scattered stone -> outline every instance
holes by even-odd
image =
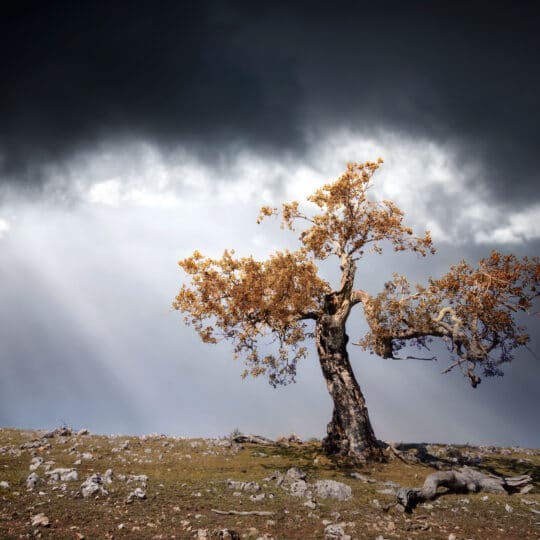
[[[296,434],[295,433],[291,433],[290,435],[283,437],[279,438],[276,442],[281,445],[289,443],[296,444],[303,444],[303,440]]]
[[[331,498],[344,501],[350,499],[352,496],[352,491],[351,487],[343,483],[332,480],[320,480],[315,483],[315,489],[318,496],[322,498]]]
[[[265,497],[265,495],[266,494],[262,493],[257,495],[252,495],[250,496],[250,500],[255,501],[253,502],[258,502],[262,501]]]
[[[104,488],[103,484],[103,480],[101,476],[97,473],[90,475],[81,486],[80,492],[84,499],[96,495],[108,495],[108,491]]]
[[[41,457],[33,457],[31,460],[29,468],[30,471],[34,471],[38,469],[44,461],[45,460]]]
[[[112,469],[107,469],[104,474],[103,478],[103,482],[107,484],[111,484],[112,482],[113,477],[113,473]]]
[[[31,523],[33,527],[37,527],[39,526],[44,527],[48,527],[50,526],[50,522],[48,517],[43,513],[40,513],[33,516],[32,517],[32,521]]]
[[[125,476],[123,475],[119,475],[118,478],[122,480],[126,480],[127,483],[139,482],[144,487],[148,486],[147,485],[148,480],[148,476],[144,474],[139,474],[141,475],[129,475]]]
[[[89,430],[85,428],[81,428],[77,433],[77,436],[82,436],[87,435],[89,434]]]
[[[396,490],[392,488],[387,488],[378,490],[377,489],[377,493],[385,495],[396,495]]]
[[[292,483],[289,488],[289,492],[292,496],[299,497],[307,497],[311,495],[308,484],[305,480],[299,480]]]
[[[93,457],[92,453],[88,452],[86,452],[81,455],[82,459],[87,460],[92,460],[93,458]]]
[[[22,450],[39,449],[37,448],[45,449],[49,448],[52,446],[48,443],[47,443],[45,439],[38,439],[22,444],[18,447]]]
[[[142,500],[146,499],[146,493],[139,487],[137,487],[134,491],[129,494],[126,500],[126,503],[131,503],[135,500],[137,499]]]
[[[10,486],[8,482],[6,481],[0,481],[0,488],[5,489],[9,489]]]
[[[27,477],[26,481],[26,485],[28,489],[33,490],[36,486],[39,480],[39,476],[34,472],[33,472]]]
[[[365,483],[376,483],[376,480],[373,479],[361,474],[362,473],[355,472],[350,473],[350,475],[351,477],[359,480]]]
[[[60,436],[67,437],[72,435],[72,431],[71,428],[67,427],[60,427],[53,430],[51,430],[47,432],[43,435],[43,438],[53,438],[57,436]]]
[[[505,508],[506,512],[511,513],[513,512],[513,508],[508,504],[505,504]]]
[[[240,536],[239,533],[233,530],[225,528],[220,530],[214,531],[213,535],[211,536],[215,536],[218,540],[240,540]]]
[[[285,481],[294,482],[301,480],[305,480],[306,478],[306,473],[302,470],[298,468],[294,467],[288,469],[285,475]]]
[[[309,500],[302,504],[305,506],[313,510],[314,509],[318,506],[317,505],[313,500]]]
[[[329,524],[325,529],[325,540],[351,540],[351,536],[346,534],[342,526],[335,524]]]
[[[211,537],[209,532],[208,529],[198,529],[196,535],[197,533],[196,539],[199,540],[210,540]]]
[[[57,482],[74,481],[78,480],[78,474],[76,470],[72,468],[58,468],[46,472],[46,474],[49,478],[49,481],[53,483]]]
[[[229,479],[227,481],[227,486],[229,489],[233,489],[246,492],[253,493],[260,491],[260,487],[258,483],[254,482],[246,482],[236,481]]]

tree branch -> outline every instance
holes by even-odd
[[[353,306],[359,303],[366,303],[370,300],[371,296],[366,292],[362,290],[354,290],[351,294],[351,305]]]

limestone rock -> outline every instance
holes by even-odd
[[[292,496],[301,497],[307,497],[310,495],[308,483],[304,480],[299,480],[292,483],[289,488],[289,492]]]
[[[350,499],[352,496],[352,491],[351,487],[343,483],[332,480],[320,480],[315,483],[315,489],[318,496],[322,498],[331,498],[344,501]]]
[[[343,528],[341,525],[333,524],[329,524],[325,529],[325,540],[351,540],[351,536],[346,534],[345,533]]]
[[[81,486],[80,492],[83,497],[86,498],[96,495],[108,495],[108,491],[104,487],[102,478],[98,473],[93,474],[85,480]]]
[[[124,477],[119,476],[118,478],[121,479],[125,479],[128,484],[136,482],[141,483],[142,487],[147,487],[148,477],[149,476],[142,474],[138,475],[128,475]]]
[[[74,481],[78,480],[78,474],[76,470],[72,468],[56,468],[45,473],[49,478],[49,482],[57,482]]]
[[[137,487],[134,491],[129,494],[126,500],[126,503],[130,503],[137,499],[142,500],[146,499],[146,493],[139,487]]]
[[[113,477],[113,473],[112,469],[107,469],[104,474],[103,478],[103,482],[107,484],[111,484],[112,482]]]
[[[27,477],[26,481],[26,485],[28,489],[33,490],[36,486],[39,480],[39,476],[34,472],[33,472]]]
[[[44,461],[45,460],[41,457],[33,457],[30,463],[29,469],[31,472],[36,470],[41,466]]]
[[[33,516],[32,517],[32,521],[31,523],[33,527],[41,526],[42,527],[48,527],[50,526],[50,522],[48,517],[43,513],[40,513]]]
[[[293,467],[288,469],[285,475],[285,481],[294,482],[301,480],[305,480],[306,478],[306,473],[302,470],[296,467]]]
[[[248,482],[236,481],[229,479],[227,481],[227,488],[242,491],[250,493],[255,493],[260,491],[260,485],[256,482]]]
[[[351,477],[361,481],[365,483],[376,483],[376,480],[375,480],[357,472],[353,472],[349,474]]]
[[[240,540],[240,536],[239,533],[233,530],[224,528],[226,529],[224,529],[219,530],[215,531],[214,532],[212,536],[214,536],[219,540]]]

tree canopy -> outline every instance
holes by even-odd
[[[305,340],[313,335],[313,327],[310,323],[337,309],[346,310],[345,319],[354,304],[362,303],[370,331],[358,341],[363,348],[384,358],[395,358],[403,347],[411,344],[426,349],[434,339],[443,340],[449,352],[450,364],[444,371],[460,368],[475,387],[480,381],[479,373],[486,376],[501,375],[501,364],[512,360],[514,348],[528,343],[529,337],[514,319],[517,312],[531,312],[540,281],[540,262],[538,257],[520,259],[494,251],[474,267],[464,261],[450,268],[449,272],[439,279],[429,279],[428,285],[411,285],[405,277],[396,274],[380,294],[374,296],[353,287],[357,264],[368,250],[381,254],[383,250],[412,251],[424,256],[435,252],[429,232],[419,236],[403,223],[403,212],[391,201],[373,201],[367,196],[373,175],[383,162],[380,158],[377,162],[351,163],[335,182],[326,184],[307,198],[308,204],[303,210],[297,201],[284,203],[280,209],[266,206],[261,208],[258,223],[271,216],[281,216],[282,227],[299,232],[299,249],[295,251],[278,251],[262,262],[249,257],[236,258],[234,251],[225,251],[220,259],[207,258],[197,251],[179,263],[191,281],[182,287],[173,304],[174,308],[186,313],[185,321],[194,326],[204,342],[232,341],[236,355],[246,361],[245,375],[267,375],[271,384],[278,385],[294,380],[297,362],[306,356]],[[336,290],[318,274],[317,262],[336,256],[342,272],[341,283]]]

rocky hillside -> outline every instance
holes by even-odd
[[[400,539],[538,539],[540,535],[540,450],[508,448],[432,445],[394,445],[388,448],[389,463],[356,467],[331,461],[322,455],[319,442],[303,442],[293,436],[275,442],[260,438],[187,439],[160,435],[136,436],[96,436],[85,431],[73,432],[67,427],[48,432],[0,429],[0,538],[61,538],[238,539]],[[529,475],[533,481],[521,476],[516,494],[488,492],[453,494],[440,487],[436,495],[405,509],[399,502],[400,487],[421,487],[428,474],[452,470],[470,474],[497,475],[506,490],[506,476]]]

